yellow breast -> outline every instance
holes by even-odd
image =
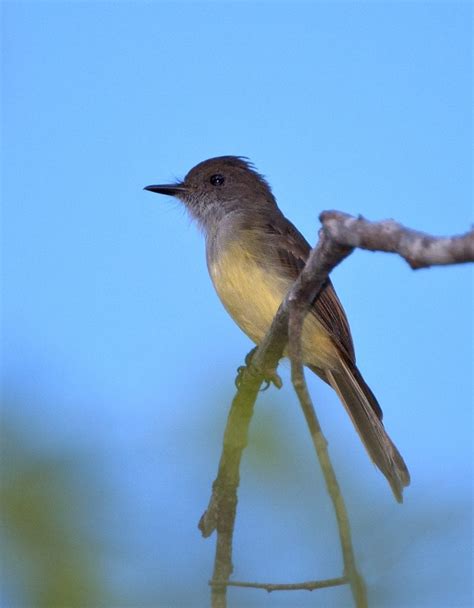
[[[237,324],[256,344],[260,343],[268,330],[281,302],[293,282],[275,271],[271,264],[265,271],[252,255],[240,245],[234,242],[218,255],[209,265],[209,271],[216,290],[225,308]],[[303,333],[303,357],[306,363],[324,367],[333,367],[336,355],[334,346],[327,333],[312,314],[309,314],[305,321]]]

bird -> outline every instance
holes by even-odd
[[[227,155],[208,159],[199,163],[188,172],[183,180],[168,184],[146,186],[144,190],[175,197],[180,200],[205,236],[207,268],[214,287],[224,307],[243,332],[258,346],[268,331],[280,304],[305,265],[311,250],[309,243],[279,208],[268,181],[246,157]],[[304,322],[302,334],[302,358],[305,365],[334,389],[347,412],[371,459],[386,478],[397,501],[403,502],[403,489],[410,484],[410,476],[405,462],[384,427],[382,410],[375,396],[357,367],[354,346],[347,317],[329,277],[323,288],[313,301]]]

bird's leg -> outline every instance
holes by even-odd
[[[276,369],[271,370],[265,370],[263,375],[265,384],[260,390],[262,392],[268,389],[271,383],[272,384],[279,389],[282,387],[282,382],[281,377],[277,374]],[[235,380],[235,384],[238,389],[241,383],[244,370],[251,367],[253,357],[258,347],[254,347],[245,357],[245,365],[237,367],[237,375]]]

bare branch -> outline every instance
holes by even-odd
[[[406,260],[413,269],[423,268],[435,265],[443,265],[474,262],[474,229],[462,235],[449,237],[436,237],[407,228],[393,220],[386,220],[378,222],[371,222],[359,216],[358,218],[336,211],[325,211],[319,216],[324,228],[334,241],[341,245],[375,251],[397,253]]]
[[[397,253],[405,259],[413,269],[436,265],[474,261],[474,231],[450,238],[436,238],[404,227],[391,220],[375,223],[335,211],[325,211],[319,216],[323,225],[320,231],[320,240],[312,251],[304,268],[281,304],[269,330],[241,375],[238,390],[234,398],[227,422],[222,453],[208,508],[201,518],[199,527],[205,538],[217,529],[217,541],[213,577],[212,582],[212,608],[226,608],[226,587],[232,586],[264,588],[268,591],[280,589],[314,588],[350,584],[356,606],[360,608],[367,606],[365,586],[356,566],[346,509],[328,454],[326,441],[323,435],[306,386],[300,352],[300,335],[305,315],[326,282],[331,271],[356,248]],[[232,540],[236,513],[240,463],[243,450],[247,444],[248,430],[259,388],[266,377],[277,383],[276,368],[287,344],[292,365],[292,380],[306,418],[336,514],[344,562],[344,576],[339,578],[285,585],[229,582],[232,571]]]
[[[212,608],[226,608],[226,584],[222,582],[228,581],[233,569],[232,560],[232,545],[237,503],[237,490],[240,478],[239,471],[242,452],[247,444],[248,430],[253,411],[254,405],[263,377],[256,375],[248,368],[244,371],[243,380],[234,398],[229,414],[224,437],[223,448],[216,480],[214,481],[212,493],[208,507],[199,522],[199,527],[204,537],[208,537],[213,531],[217,530],[216,552],[214,564],[213,581],[222,581],[212,585]]]
[[[265,378],[275,378],[276,368],[287,343],[289,299],[298,298],[307,303],[312,300],[323,286],[329,273],[338,262],[349,254],[351,249],[337,245],[331,249],[328,238],[322,238],[311,254],[307,265],[281,305],[266,336],[253,355],[250,363],[243,371],[237,392],[233,400],[226,427],[218,474],[214,484],[208,507],[199,522],[199,527],[205,538],[217,529],[217,538],[212,585],[212,608],[226,608],[226,582],[232,573],[232,541],[236,512],[240,462],[243,450],[247,444],[248,430],[256,398],[260,387]]]
[[[292,382],[305,417],[335,512],[339,533],[344,565],[344,573],[347,581],[350,585],[356,608],[367,608],[367,598],[364,580],[358,571],[352,543],[349,521],[346,508],[329,455],[327,444],[314,409],[305,379],[301,351],[301,337],[304,320],[312,300],[305,300],[300,297],[290,299],[289,330],[289,354],[291,365]],[[321,246],[319,250],[314,249],[315,257],[311,262],[320,267],[324,264],[327,253],[323,245],[327,239],[324,232],[321,237]]]
[[[252,357],[252,361],[243,371],[240,378],[238,389],[231,406],[224,435],[223,447],[217,477],[213,484],[212,494],[207,508],[200,520],[199,527],[204,537],[210,536],[217,529],[217,536],[212,587],[211,608],[226,608],[226,584],[233,570],[232,559],[232,544],[237,504],[237,490],[240,479],[239,470],[242,453],[247,444],[248,430],[259,389],[266,377],[276,377],[275,370],[286,343],[285,313],[275,320],[272,326],[275,330],[269,333],[266,339]],[[265,375],[263,369],[269,370]]]
[[[343,585],[348,583],[348,579],[345,577],[337,577],[339,578],[326,579],[296,583],[279,584],[271,583],[260,583],[250,582],[234,581],[220,582],[210,581],[210,585],[223,585],[237,587],[263,589],[270,593],[274,591],[286,591],[303,590],[312,591],[318,589]]]

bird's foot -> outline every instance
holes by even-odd
[[[271,370],[265,370],[264,375],[264,386],[259,390],[262,392],[267,390],[272,383],[276,388],[280,389],[283,385],[281,378],[276,371],[276,368]],[[245,365],[239,366],[237,369],[237,375],[235,380],[235,384],[238,389],[241,384],[244,370],[251,366],[252,359],[258,347],[254,347],[245,357]]]

